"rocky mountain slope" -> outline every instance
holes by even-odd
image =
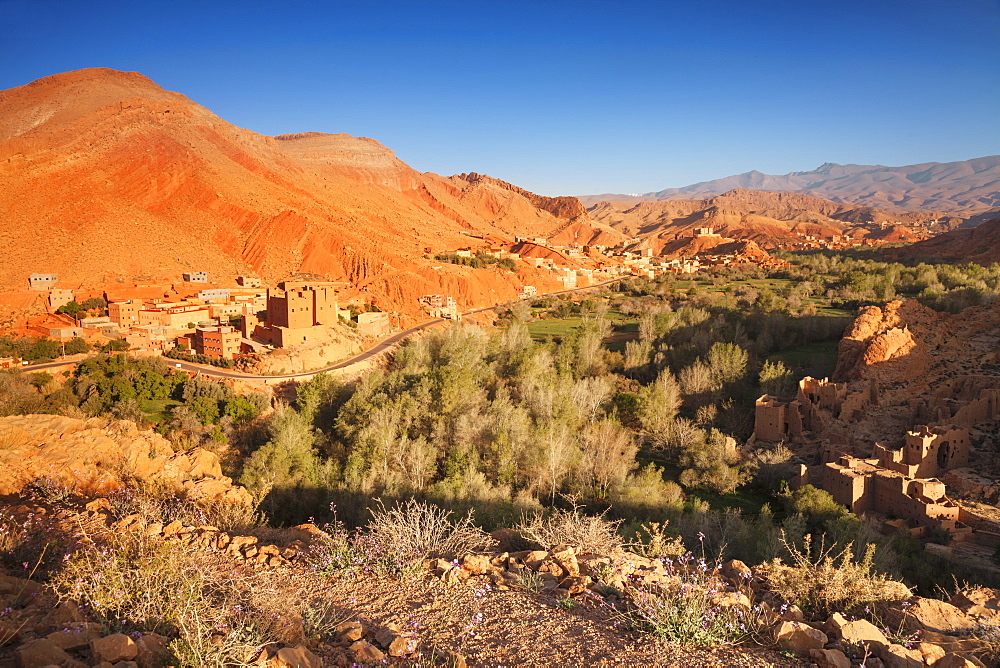
[[[935,215],[926,213],[895,213],[873,208],[840,203],[801,194],[758,191],[738,188],[717,196],[702,200],[677,200],[630,202],[601,202],[590,207],[590,215],[595,224],[604,224],[627,235],[653,239],[656,246],[690,236],[699,228],[712,228],[724,237],[754,241],[764,248],[771,248],[800,240],[799,235],[825,237],[849,235],[855,238],[885,238],[900,241],[909,241],[921,238],[907,228],[935,219]]]
[[[144,277],[177,280],[182,271],[205,270],[220,279],[251,272],[272,281],[303,272],[355,283],[376,303],[403,308],[421,294],[448,291],[469,304],[499,299],[491,291],[514,294],[517,287],[480,276],[441,277],[421,255],[469,246],[469,236],[544,236],[569,224],[587,225],[587,213],[574,198],[543,198],[498,180],[473,174],[449,178],[413,170],[375,140],[341,134],[303,133],[269,137],[236,127],[178,93],[168,92],[141,74],[98,68],[58,74],[0,93],[0,209],[6,222],[0,234],[6,257],[0,268],[0,286],[25,286],[29,272],[55,272],[73,286]]]
[[[985,265],[1000,261],[1000,218],[994,218],[973,229],[958,229],[922,241],[913,245],[889,250],[886,255],[894,259],[912,258],[936,260],[961,260]]]
[[[973,424],[989,420],[989,394],[1000,386],[1000,377],[997,373],[1000,315],[1000,301],[967,308],[956,314],[935,311],[912,299],[890,301],[882,307],[866,306],[847,329],[839,344],[837,365],[832,377],[833,381],[850,383],[854,390],[864,390],[874,383],[877,387],[877,401],[852,417],[845,416],[828,427],[827,435],[839,432],[847,436],[847,441],[870,445],[874,442],[900,445],[904,433],[916,424],[940,423]],[[991,448],[981,448],[979,472],[989,472],[998,464]],[[991,441],[993,437],[973,430],[973,436]],[[969,418],[982,412],[979,420]]]
[[[613,194],[590,195],[579,197],[588,206],[601,201],[623,201],[630,202],[686,199],[723,193],[736,188],[809,194],[838,202],[903,211],[934,211],[952,215],[968,216],[1000,207],[1000,156],[993,155],[970,160],[945,163],[932,162],[896,167],[827,163],[814,170],[777,175],[770,175],[754,171],[690,185],[632,196]]]

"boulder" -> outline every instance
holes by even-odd
[[[1000,620],[1000,590],[981,587],[976,587],[961,591],[953,596],[949,602],[967,614],[978,618]]]
[[[864,619],[849,621],[839,613],[834,613],[827,622],[827,628],[832,630],[835,636],[847,643],[854,645],[863,645],[870,648],[874,653],[879,654],[882,649],[886,648],[891,644],[881,630],[869,621]]]
[[[893,627],[900,626],[908,632],[913,632],[925,630],[945,634],[960,633],[976,626],[977,622],[971,617],[953,604],[935,599],[919,597],[913,597],[909,602],[892,604],[888,609],[886,615],[888,623]]]
[[[732,559],[722,564],[721,569],[722,575],[729,580],[735,586],[740,586],[749,582],[753,577],[752,570],[743,562],[736,559]]]
[[[136,661],[140,668],[157,668],[168,664],[172,654],[169,648],[170,638],[154,633],[144,633],[136,641],[137,650]]]
[[[537,571],[541,567],[543,562],[549,554],[545,551],[527,551],[521,559],[522,562],[529,568]]]
[[[927,665],[932,665],[946,654],[946,651],[938,645],[926,642],[919,642],[916,649],[920,652],[923,662]]]
[[[460,563],[463,568],[467,570],[473,575],[483,575],[492,567],[490,556],[473,554],[466,554],[461,558]]]
[[[579,565],[576,557],[575,548],[565,545],[559,545],[549,551],[549,558],[555,561],[563,570],[566,576],[576,577],[580,575]]]
[[[910,650],[903,646],[898,644],[892,644],[882,649],[879,655],[883,661],[887,668],[923,668],[923,658],[921,654],[918,650]]]
[[[818,668],[851,668],[851,662],[844,653],[839,650],[833,649],[811,649],[809,655]]]
[[[74,624],[83,623],[85,619],[80,606],[75,600],[67,599],[61,602],[50,610],[48,614],[42,619],[40,626],[48,630],[61,630],[69,627]]]
[[[320,658],[304,646],[299,645],[290,647],[284,647],[278,650],[268,661],[266,665],[269,668],[323,668],[323,662]]]
[[[83,649],[89,647],[91,641],[100,638],[100,626],[96,624],[89,624],[80,622],[68,625],[64,630],[53,632],[47,635],[47,639],[60,648],[69,651]]]
[[[138,648],[134,640],[127,635],[119,633],[104,637],[95,639],[90,642],[91,656],[94,661],[106,661],[113,664],[122,661],[130,661],[138,655]]]
[[[948,653],[933,664],[934,668],[980,668],[983,664],[980,662],[976,662],[972,659],[953,653]]]
[[[749,597],[743,592],[733,591],[735,592],[720,592],[713,595],[711,599],[712,605],[724,608],[741,607],[748,609],[752,608],[752,603]]]
[[[391,657],[399,657],[410,656],[416,652],[419,642],[415,634],[411,634],[407,633],[396,637],[388,646],[388,652]]]
[[[792,622],[784,621],[778,628],[776,634],[776,641],[781,647],[798,655],[808,656],[810,651],[814,649],[822,649],[828,641],[826,634],[802,622]]]
[[[350,650],[354,653],[356,660],[362,663],[371,662],[381,662],[386,659],[386,655],[376,646],[362,639],[355,642],[350,646]]]
[[[112,508],[110,501],[106,498],[97,498],[89,502],[85,506],[86,510],[93,513],[102,512],[111,512]]]
[[[360,640],[364,635],[364,627],[360,621],[347,621],[340,624],[335,628],[335,632],[344,639],[352,642]]]
[[[61,666],[74,666],[85,665],[75,660],[65,651],[47,639],[33,639],[16,648],[15,657],[19,668],[35,668],[52,665]]]

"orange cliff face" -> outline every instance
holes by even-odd
[[[178,93],[165,91],[143,75],[100,68],[58,74],[0,93],[0,208],[4,213],[4,262],[0,264],[0,288],[24,290],[29,273],[59,273],[61,286],[76,287],[132,280],[140,276],[163,281],[177,280],[183,271],[205,270],[222,282],[248,272],[272,281],[306,272],[351,282],[380,306],[415,313],[417,296],[449,290],[466,297],[468,306],[505,301],[516,293],[514,276],[454,267],[447,271],[422,257],[428,247],[437,253],[471,245],[470,235],[513,241],[513,236],[549,236],[571,224],[587,228],[587,213],[575,198],[543,198],[498,180],[471,174],[448,178],[413,170],[375,140],[341,134],[303,133],[269,137],[238,128]]]

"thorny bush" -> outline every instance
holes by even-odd
[[[852,543],[845,544],[837,554],[833,547],[827,548],[820,544],[813,555],[812,535],[806,535],[801,551],[782,532],[782,543],[790,555],[791,565],[786,565],[775,559],[763,568],[772,591],[785,601],[797,605],[807,614],[823,619],[836,611],[849,613],[875,602],[908,599],[912,594],[905,585],[873,571],[872,564],[876,546],[869,543],[860,559],[855,556]]]
[[[621,520],[607,520],[604,513],[597,515],[586,515],[575,502],[571,510],[555,509],[545,513],[536,513],[529,517],[523,517],[517,529],[523,537],[539,545],[543,549],[548,550],[558,545],[573,545],[581,552],[609,555],[620,552],[622,548],[622,538],[616,533]]]

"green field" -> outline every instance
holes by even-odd
[[[772,361],[781,361],[789,368],[817,378],[829,377],[833,372],[836,366],[839,340],[819,342],[787,349],[773,354],[768,358]]]
[[[583,317],[577,315],[564,318],[559,318],[536,320],[527,324],[527,328],[529,333],[534,340],[543,340],[550,338],[560,339],[581,326],[583,322]]]
[[[773,509],[776,504],[774,498],[760,491],[744,489],[724,494],[714,493],[702,490],[692,492],[690,496],[707,502],[713,511],[724,511],[730,509],[735,509],[749,515],[759,515],[762,508],[766,503]]]
[[[170,399],[164,399],[160,400],[150,400],[143,402],[141,408],[146,415],[146,419],[151,422],[157,423],[170,418],[170,412],[172,408],[183,404],[183,402]]]

